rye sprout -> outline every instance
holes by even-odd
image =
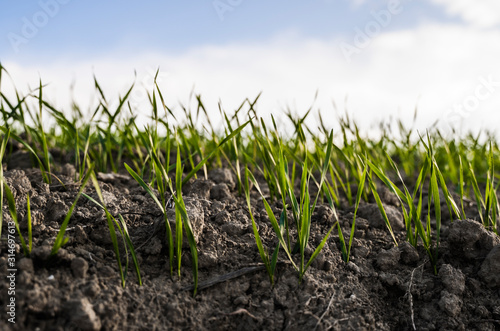
[[[354,213],[349,239],[348,245],[346,245],[345,241],[340,224],[338,222],[337,225],[338,233],[341,246],[341,250],[343,259],[347,264],[349,262],[351,250],[352,242],[354,237],[356,216],[361,200],[361,196],[363,192],[366,179],[367,172],[368,166],[365,164],[360,181],[359,182],[356,196]]]
[[[122,287],[125,287],[125,281],[129,262],[128,255],[129,249],[132,258],[139,284],[142,285],[142,281],[138,262],[132,242],[130,238],[126,224],[121,214],[118,215],[119,221],[107,210],[101,190],[93,169],[89,170],[91,180],[92,180],[96,193],[99,197],[100,203],[91,197],[83,193],[82,193],[87,199],[95,204],[99,207],[104,210],[106,217],[109,231],[118,266],[121,279]],[[119,249],[118,240],[115,227],[117,228],[121,236],[123,242],[123,246],[125,250],[126,262],[125,268],[123,268],[120,256]]]
[[[278,222],[270,205],[267,201],[258,183],[252,175],[250,178],[261,195],[267,213],[272,226],[281,246],[284,250],[290,261],[294,267],[299,273],[299,282],[301,282],[305,273],[311,264],[319,254],[323,248],[335,224],[329,230],[306,263],[305,257],[305,250],[309,240],[311,224],[311,217],[321,193],[319,189],[312,205],[309,190],[309,184],[312,174],[312,170],[308,164],[306,150],[306,158],[302,167],[302,172],[299,199],[295,194],[293,185],[290,181],[290,177],[287,165],[287,160],[280,147],[277,174],[280,189],[284,191],[283,196],[288,196],[291,202],[291,207],[297,231],[296,246],[300,254],[300,263],[297,265],[292,257],[292,252],[290,249],[290,235],[287,227],[286,238],[283,235],[287,222],[287,203],[283,205],[282,215],[279,222]],[[328,145],[326,154],[321,171],[321,178],[318,187],[321,188],[325,179],[333,144],[333,133],[331,133],[328,139]],[[267,265],[272,268],[272,263],[267,262]],[[268,259],[263,258],[265,264]],[[271,269],[270,275],[274,273]],[[255,236],[257,241],[258,235]]]
[[[69,239],[64,236],[66,231],[67,226],[78,201],[80,197],[83,193],[85,187],[93,171],[93,166],[90,166],[85,176],[82,181],[80,188],[74,201],[65,217],[64,221],[62,222],[61,226],[57,235],[51,251],[51,255],[55,255],[63,245],[67,243]]]
[[[41,79],[37,83],[36,88],[23,94],[12,83],[12,97],[0,90],[1,129],[3,138],[0,148],[0,161],[14,167],[10,158],[17,151],[27,152],[41,172],[44,183],[51,183],[60,164],[71,161],[76,168],[75,179],[83,188],[92,170],[87,166],[92,162],[97,170],[119,172],[126,159],[125,169],[153,199],[160,209],[166,229],[170,274],[179,273],[183,241],[189,241],[194,268],[197,263],[197,249],[182,194],[182,186],[201,173],[206,177],[210,168],[229,166],[237,178],[238,193],[245,194],[257,246],[272,285],[276,282],[275,273],[280,249],[297,270],[301,280],[314,256],[308,260],[304,257],[310,234],[311,218],[315,206],[326,199],[332,209],[348,206],[354,206],[354,216],[348,237],[337,223],[343,260],[349,261],[359,205],[372,195],[393,241],[397,245],[393,231],[377,188],[382,184],[394,193],[401,205],[407,240],[414,246],[423,245],[435,269],[440,241],[441,223],[446,207],[452,221],[457,218],[466,219],[466,198],[473,197],[482,225],[498,234],[500,206],[497,195],[500,183],[498,145],[492,132],[481,132],[460,137],[447,138],[437,130],[427,134],[427,139],[418,137],[413,125],[407,126],[401,120],[380,122],[380,135],[376,138],[362,138],[360,128],[347,113],[339,118],[338,143],[333,144],[333,135],[319,114],[320,128],[309,127],[306,122],[313,113],[311,108],[297,116],[288,108],[284,115],[291,123],[289,134],[280,135],[274,115],[269,122],[257,117],[255,106],[260,94],[252,101],[246,98],[232,114],[225,112],[219,102],[222,133],[215,129],[201,95],[190,95],[195,107],[180,105],[181,115],[169,108],[157,83],[157,70],[153,91],[147,93],[151,105],[150,123],[143,129],[138,129],[139,115],[129,101],[134,84],[114,104],[107,98],[95,76],[94,84],[99,103],[89,109],[90,121],[86,121],[78,105],[74,101],[69,112],[57,109],[48,102]],[[264,205],[278,242],[268,253],[250,205],[250,181],[264,199]],[[0,207],[7,203],[15,224],[18,218],[12,187],[7,187],[2,168],[0,172]],[[133,251],[127,240],[128,231],[121,215],[107,215],[111,237],[119,229],[126,250]],[[64,234],[71,212],[61,225],[54,249],[55,253],[66,241]],[[31,205],[33,196],[28,195],[27,202],[28,238],[30,234]],[[175,202],[175,219],[167,220],[166,212],[171,201]],[[29,255],[33,241],[22,238],[23,253]],[[262,191],[252,173],[264,178],[268,191]],[[0,84],[6,76],[14,81],[0,63]],[[460,207],[452,198],[452,191],[460,195]],[[171,151],[177,152],[175,162],[170,163]],[[273,202],[281,210],[274,216]],[[0,214],[0,232],[5,214]],[[197,269],[193,270],[193,275],[197,283]],[[168,177],[175,168],[175,176]],[[105,209],[102,199],[98,204]]]
[[[1,235],[3,223],[3,211],[4,191],[4,184],[3,163],[3,159],[5,155],[6,149],[7,144],[10,136],[10,130],[9,128],[3,137],[0,146],[0,237],[1,239]],[[0,65],[0,76],[1,78],[1,74],[2,68]]]
[[[193,231],[182,194],[182,180],[183,168],[181,162],[179,146],[177,150],[176,173],[176,190],[174,193],[171,181],[169,183],[171,191],[173,192],[172,196],[175,202],[176,224],[176,231],[178,267],[179,277],[180,277],[181,252],[182,246],[182,226],[184,226],[191,253],[194,284],[194,291],[193,295],[195,296],[197,292],[198,278],[198,254],[196,241],[194,237]]]
[[[255,183],[255,179],[249,170],[245,167],[245,185],[244,189],[247,205],[252,223],[252,227],[256,242],[257,247],[262,260],[264,264],[270,280],[271,285],[274,286],[274,275],[276,267],[280,244],[279,242],[275,248],[271,259],[269,256],[263,245],[259,234],[257,225],[254,218],[252,210],[250,195],[249,179],[251,178]]]

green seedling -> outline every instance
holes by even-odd
[[[27,195],[27,218],[28,238],[28,253],[31,254],[32,249],[33,245],[32,232],[32,220],[31,209],[29,193]]]
[[[262,260],[264,264],[270,280],[271,285],[274,286],[275,279],[274,275],[276,268],[280,244],[278,244],[274,250],[272,257],[270,258],[262,243],[255,220],[253,215],[251,203],[250,194],[249,181],[251,177],[255,183],[255,179],[249,170],[245,167],[245,185],[244,189],[247,205],[252,223],[253,232],[255,237],[257,247]]]
[[[20,240],[23,253],[27,258],[30,254],[30,250],[28,246],[27,246],[23,236],[22,235],[19,224],[18,219],[18,215],[15,202],[15,199],[8,185],[4,182],[4,191],[6,199],[7,199],[10,215],[17,231]]]
[[[142,285],[142,281],[138,262],[132,242],[130,238],[126,224],[122,216],[119,215],[120,222],[116,221],[115,217],[108,211],[105,205],[103,196],[96,177],[94,171],[89,171],[91,180],[92,180],[93,184],[100,201],[100,203],[88,195],[84,194],[86,198],[104,210],[106,217],[109,231],[118,266],[121,279],[122,287],[125,287],[126,281],[126,273],[128,269],[129,260],[128,259],[128,251],[130,250],[139,284]],[[120,256],[117,236],[115,227],[118,229],[123,241],[123,247],[125,248],[126,262],[125,268],[123,268]]]
[[[10,136],[10,129],[7,129],[7,130],[4,136],[0,145],[0,238],[1,238],[3,222],[3,213],[4,193],[4,183],[3,164],[3,160],[5,155],[6,149],[7,144]],[[2,68],[0,65],[0,76],[1,74]]]
[[[486,131],[460,136],[456,133],[450,138],[433,129],[423,140],[412,124],[408,125],[399,120],[385,120],[379,124],[380,135],[376,137],[363,137],[361,129],[347,113],[338,119],[339,129],[335,138],[320,115],[320,129],[307,125],[313,114],[312,107],[297,115],[287,107],[284,118],[290,121],[291,131],[277,127],[278,114],[273,114],[269,122],[257,117],[255,106],[260,94],[252,101],[245,99],[233,113],[227,112],[218,104],[221,120],[218,128],[200,95],[192,93],[188,104],[179,104],[180,112],[169,107],[157,83],[157,71],[153,91],[147,92],[150,103],[145,129],[138,130],[139,113],[129,101],[134,84],[118,100],[115,108],[94,77],[94,84],[99,103],[89,110],[90,122],[75,101],[68,113],[50,105],[40,78],[35,89],[23,94],[12,83],[13,98],[0,89],[0,128],[3,138],[0,148],[0,160],[4,166],[10,155],[19,149],[29,153],[35,166],[39,167],[45,183],[53,182],[58,165],[70,161],[76,166],[75,180],[81,184],[87,180],[89,160],[101,171],[122,171],[122,164],[126,161],[125,169],[152,197],[162,213],[167,234],[170,274],[179,273],[183,239],[189,241],[195,267],[197,263],[197,249],[182,194],[182,187],[202,172],[206,179],[210,168],[230,167],[236,178],[238,191],[248,202],[250,194],[249,181],[259,191],[277,240],[267,252],[266,242],[250,207],[249,212],[257,246],[271,283],[275,284],[278,255],[283,255],[297,270],[301,280],[314,256],[305,258],[305,248],[310,237],[312,214],[316,205],[327,200],[332,209],[353,205],[356,214],[361,202],[372,194],[395,246],[397,237],[388,220],[382,197],[377,194],[377,187],[384,185],[395,194],[401,205],[407,239],[414,247],[424,247],[434,268],[438,258],[443,218],[443,208],[447,208],[452,221],[459,218],[477,217],[488,230],[498,233],[500,207],[497,194],[500,183],[498,144],[494,134]],[[109,215],[110,235],[120,233],[126,249],[133,255],[125,223],[121,216]],[[9,213],[18,217],[11,189],[6,187],[2,166],[0,170],[0,208],[9,203]],[[355,216],[349,235],[340,233],[342,257],[348,261],[356,225]],[[64,234],[69,218],[64,221],[58,234],[56,251],[66,242]],[[175,201],[175,221],[165,218],[169,202]],[[32,248],[32,236],[29,229],[23,248],[24,254],[29,254]],[[4,88],[6,76],[12,79],[0,63],[0,88]],[[465,201],[472,197],[477,207],[477,215],[468,210]],[[32,195],[27,197],[27,220],[31,219]],[[453,191],[460,195],[460,207],[452,198]],[[170,151],[177,151],[176,160],[170,164]],[[6,213],[0,214],[0,231]],[[68,189],[67,184],[50,186]],[[274,216],[276,202],[281,210]],[[197,270],[193,269],[193,275],[197,283]],[[61,153],[50,153],[56,147]],[[175,131],[177,139],[170,139]]]
[[[176,190],[174,193],[171,181],[169,183],[170,189],[173,193],[172,196],[175,202],[176,220],[176,239],[178,264],[179,278],[180,276],[181,253],[182,247],[182,228],[184,227],[188,241],[191,253],[193,269],[194,289],[194,297],[197,293],[198,279],[198,253],[196,241],[194,237],[192,226],[186,208],[182,194],[182,173],[183,175],[179,146],[177,151],[176,172]]]
[[[350,258],[351,249],[353,238],[354,238],[355,228],[356,215],[360,204],[362,193],[364,189],[366,178],[368,166],[365,165],[360,182],[359,181],[356,198],[354,214],[350,233],[348,245],[346,244],[342,231],[340,224],[338,222],[337,225],[338,233],[341,247],[342,257],[345,262],[348,263]]]
[[[43,163],[38,156],[34,149],[26,142],[17,135],[12,132],[6,128],[2,126],[0,126],[0,130],[2,130],[7,136],[7,132],[9,133],[9,137],[10,137],[22,144],[36,159],[38,162],[42,175],[43,178],[46,183],[50,183],[50,176]]]
[[[93,166],[90,166],[88,171],[82,181],[80,188],[74,201],[65,217],[64,221],[62,222],[61,226],[57,235],[51,251],[51,255],[55,255],[63,245],[67,243],[68,238],[64,236],[66,231],[67,226],[78,201],[83,192],[86,185],[93,172]]]
[[[161,194],[162,202],[158,199],[156,195],[149,186],[144,181],[130,166],[125,163],[124,165],[127,170],[130,174],[140,185],[152,198],[156,204],[160,209],[164,218],[169,249],[169,256],[170,274],[173,275],[174,259],[174,249],[172,232],[169,221],[167,216],[167,212],[166,208],[167,200],[165,200],[165,194]],[[161,179],[161,174],[157,174],[160,178],[160,182],[164,183],[162,177]],[[160,184],[161,191],[165,188],[164,184]],[[157,168],[157,171],[162,169],[161,168]],[[163,175],[166,176],[166,171]]]
[[[277,176],[280,189],[287,195],[291,202],[291,208],[297,230],[296,247],[297,245],[300,255],[300,263],[297,265],[292,257],[292,253],[290,249],[290,236],[288,231],[286,218],[286,203],[279,221],[277,220],[258,183],[253,176],[249,176],[262,197],[266,211],[272,226],[280,244],[294,267],[299,273],[299,282],[301,282],[305,273],[311,264],[319,254],[324,246],[335,224],[331,227],[311,256],[307,262],[305,259],[305,249],[309,240],[311,224],[311,217],[317,203],[320,193],[319,191],[313,203],[311,202],[309,191],[309,184],[311,173],[307,161],[307,156],[302,169],[302,172],[299,199],[295,194],[290,179],[286,165],[287,161],[280,148],[277,172]],[[321,188],[324,182],[331,154],[333,142],[333,132],[329,137],[327,150],[321,173],[321,178],[318,187]],[[274,273],[273,266],[273,261],[269,262],[267,255],[259,249],[261,256],[270,269],[268,272],[270,276]],[[286,237],[282,236],[286,228]],[[256,234],[256,241],[258,237]]]
[[[105,206],[86,194],[82,193],[88,200],[92,202],[104,211],[106,215],[109,226],[110,220],[114,223],[113,228],[116,227],[119,231],[123,241],[123,246],[126,252],[126,264],[124,272],[121,265],[121,260],[119,260],[119,251],[117,250],[117,246],[118,240],[116,236],[116,231],[112,232],[110,229],[110,233],[117,258],[120,262],[118,262],[121,277],[122,281],[122,286],[125,287],[126,272],[129,264],[128,253],[129,251],[132,258],[135,270],[139,285],[142,286],[142,281],[139,264],[136,255],[134,247],[128,231],[127,225],[121,214],[118,215],[119,223],[114,216],[110,214]],[[99,187],[96,191],[103,204],[102,195]]]

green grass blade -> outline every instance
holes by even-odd
[[[483,215],[482,210],[485,204],[480,190],[475,175],[472,164],[470,162],[468,163],[469,167],[469,173],[471,177],[473,190],[475,196],[478,212],[480,218],[482,223],[485,224],[485,222],[483,218]]]
[[[3,213],[4,189],[4,185],[3,164],[3,159],[5,154],[6,148],[10,135],[10,129],[8,129],[5,134],[2,140],[2,142],[0,146],[0,238],[1,238],[3,223]],[[0,66],[0,75],[2,70]]]
[[[384,208],[381,200],[371,176],[371,174],[368,174],[368,180],[370,188],[376,202],[387,228],[388,229],[395,244],[397,246],[398,244],[393,232],[392,227],[390,223],[387,215]]]
[[[28,192],[27,197],[27,220],[28,234],[28,238],[29,244],[28,246],[29,250],[28,250],[30,254],[31,254],[33,242],[32,237],[32,219],[30,201],[30,197]]]
[[[64,236],[67,226],[78,201],[80,197],[83,193],[83,191],[93,171],[93,166],[91,166],[83,180],[79,190],[76,197],[65,218],[61,225],[61,226],[57,235],[51,251],[51,255],[55,255],[65,242],[66,241]]]
[[[141,187],[143,187],[146,191],[153,199],[160,209],[162,213],[166,213],[164,207],[158,199],[155,194],[139,175],[127,164],[125,162],[124,165],[126,169],[133,178],[139,183]]]
[[[23,250],[23,252],[26,257],[29,256],[29,250],[21,233],[18,221],[18,216],[14,197],[9,187],[5,182],[4,184],[5,194],[8,204],[10,214],[13,221],[21,242],[21,246]]]
[[[100,200],[106,215],[109,232],[113,247],[120,274],[122,287],[125,287],[125,273],[124,273],[120,257],[117,237],[115,228],[115,224],[113,222],[112,215],[108,212],[106,207],[104,203],[104,199],[94,172],[93,171],[89,171],[91,179],[95,188],[97,194]]]
[[[310,258],[305,267],[303,271],[303,273],[305,273],[311,264],[316,258],[319,254],[323,248],[330,235],[331,232],[337,223],[337,222],[332,225],[332,226],[313,253]]]
[[[431,187],[432,195],[434,200],[434,204],[436,224],[436,248],[434,256],[434,261],[437,261],[437,257],[440,240],[441,222],[441,210],[440,201],[439,190],[436,172],[434,171],[431,176]],[[437,272],[435,264],[434,266],[435,272]],[[430,232],[428,235],[430,241]]]
[[[463,165],[461,156],[459,156],[459,177],[460,197],[461,206],[462,214],[462,218],[460,219],[464,220],[466,219],[466,215],[464,207],[464,182]]]
[[[366,163],[365,165],[361,179],[358,185],[358,191],[356,197],[355,207],[353,221],[351,226],[351,230],[347,252],[347,261],[345,262],[349,262],[351,247],[354,236],[355,230],[355,224],[356,216],[359,206],[362,194],[364,189],[364,185],[366,178],[368,166]]]
[[[246,125],[252,121],[252,119],[250,119],[239,127],[233,131],[220,142],[215,149],[210,152],[202,161],[187,174],[183,181],[183,184],[187,183],[191,177],[193,177],[203,166],[218,150],[220,148],[228,141],[241,132]]]
[[[121,214],[118,214],[119,218],[125,237],[129,250],[131,254],[139,284],[141,287],[142,285],[142,281],[139,264],[136,255],[134,247],[130,237],[126,223]]]
[[[193,233],[192,228],[182,196],[178,196],[174,195],[175,205],[176,210],[178,210],[181,215],[184,227],[190,248],[192,259],[192,264],[194,284],[194,291],[193,296],[196,296],[197,292],[198,280],[198,254],[196,241]],[[182,231],[182,229],[179,230]]]
[[[247,167],[245,167],[245,175],[246,177],[244,190],[248,209],[252,223],[252,227],[257,247],[261,258],[266,268],[266,270],[270,279],[271,285],[274,285],[274,269],[276,265],[277,256],[277,252],[279,249],[279,243],[276,249],[275,248],[276,258],[273,253],[273,257],[272,262],[269,261],[269,257],[263,246],[258,230],[252,211],[251,201],[250,197],[249,180],[249,171]]]
[[[10,132],[10,137],[22,144],[36,159],[38,161],[45,183],[49,183],[50,180],[46,172],[46,168],[45,168],[43,163],[40,159],[37,154],[30,145],[25,142],[25,141],[15,134],[11,132],[6,128],[2,126],[0,126],[0,130],[4,131],[5,133]]]
[[[176,226],[176,230],[175,228],[176,236],[176,247],[178,266],[178,274],[180,278],[181,272],[181,262],[182,244],[183,236],[182,225],[183,221],[181,213],[181,208],[175,208]],[[181,163],[180,150],[179,144],[177,149],[176,170],[176,191],[177,199],[182,199],[182,178],[183,168]]]
[[[290,251],[287,246],[286,242],[281,233],[279,224],[269,204],[265,198],[262,192],[258,183],[251,172],[248,173],[250,179],[253,183],[256,188],[259,192],[261,196],[267,213],[274,231],[276,234],[280,243],[282,246],[290,261],[296,270],[299,270],[292,258]]]

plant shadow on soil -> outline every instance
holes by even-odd
[[[198,295],[193,298],[190,288],[192,282],[189,246],[184,247],[181,277],[170,278],[164,225],[161,215],[148,195],[129,175],[99,174],[98,178],[109,212],[124,216],[137,252],[144,284],[139,287],[130,262],[126,287],[122,288],[104,213],[85,198],[80,198],[66,233],[70,240],[57,255],[49,259],[53,241],[78,189],[77,185],[60,186],[43,184],[40,170],[27,167],[5,171],[5,178],[16,199],[22,230],[26,231],[26,194],[30,194],[33,219],[33,250],[30,258],[25,258],[17,246],[16,325],[8,323],[5,314],[0,320],[1,330],[366,330],[500,330],[500,238],[484,229],[481,224],[473,220],[451,222],[443,215],[442,238],[439,250],[438,275],[434,275],[425,251],[416,249],[405,241],[406,235],[398,201],[389,191],[382,189],[380,194],[399,244],[395,247],[375,203],[363,203],[358,212],[351,261],[347,265],[342,261],[336,229],[300,284],[297,272],[287,263],[278,264],[276,285],[273,289],[260,259],[244,197],[238,196],[235,179],[229,169],[211,170],[207,179],[193,179],[185,187],[184,198],[198,244],[200,286]],[[332,209],[320,203],[313,215],[310,243],[305,256],[310,256],[334,222]],[[252,192],[252,203],[255,218],[266,247],[274,247],[277,242],[258,193]],[[346,206],[337,210],[344,233],[349,233],[354,208]],[[58,175],[64,183],[71,183],[75,169],[67,163]],[[0,262],[3,276],[7,273],[7,244],[2,240]],[[0,305],[5,308],[9,283],[0,282]],[[95,191],[88,186],[84,192],[96,198]],[[277,216],[281,211],[279,204],[272,204]],[[9,216],[6,208],[3,212],[7,222]],[[171,209],[170,219],[175,220]]]

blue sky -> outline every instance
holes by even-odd
[[[54,101],[65,107],[69,102],[68,85],[77,82],[73,96],[82,103],[92,104],[92,74],[98,76],[111,95],[117,94],[133,82],[135,70],[137,85],[150,89],[154,72],[159,66],[162,70],[162,87],[168,90],[171,103],[184,102],[193,88],[203,95],[210,107],[216,111],[218,99],[224,100],[229,110],[239,104],[243,98],[264,92],[260,108],[263,113],[278,112],[289,105],[299,113],[308,108],[317,90],[320,94],[316,106],[326,112],[331,112],[333,102],[341,109],[345,108],[368,127],[374,121],[391,116],[410,120],[417,105],[422,115],[421,124],[424,128],[437,118],[468,129],[491,125],[491,118],[497,116],[500,99],[500,72],[497,63],[500,53],[500,7],[496,0],[372,0],[253,1],[245,0],[151,1],[41,0],[3,2],[0,13],[0,60],[10,73],[16,85],[23,88],[35,85],[39,76],[50,83]],[[138,106],[144,102],[144,95],[137,91],[136,99]]]
[[[41,11],[56,13],[28,43],[19,45],[17,53],[13,48],[7,34],[0,41],[0,58],[5,59],[20,58],[32,61],[41,58],[55,58],[62,53],[80,57],[96,56],[117,51],[135,52],[146,51],[180,52],[202,45],[217,45],[235,42],[257,42],[281,33],[292,31],[305,37],[329,39],[341,35],[353,35],[353,27],[370,19],[370,12],[380,10],[387,6],[387,2],[377,0],[359,5],[347,0],[316,0],[312,1],[294,0],[254,1],[243,0],[229,1],[194,0],[188,1],[111,1],[44,0],[38,1],[11,1],[0,11],[0,31],[10,32],[21,36],[25,18],[34,23],[33,15]],[[394,20],[388,30],[412,27],[424,20],[450,21],[454,18],[445,15],[439,6],[427,2],[419,3],[406,1],[402,3],[406,10]]]

